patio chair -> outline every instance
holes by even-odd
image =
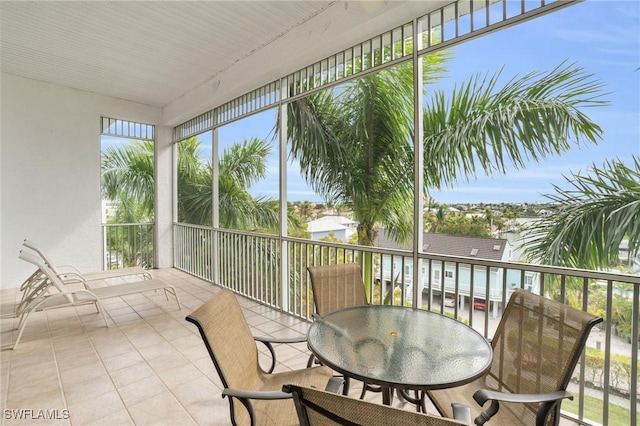
[[[315,310],[314,317],[321,316],[340,309],[368,304],[360,266],[355,263],[338,264],[307,267],[311,283]],[[424,406],[424,395],[416,394],[413,398],[404,391],[398,391],[400,397],[416,405],[418,411]],[[364,383],[359,398],[364,399],[367,391],[376,392],[382,392],[382,387]],[[350,387],[350,378],[345,376],[343,394],[348,396]],[[312,365],[314,358],[313,354],[309,357],[308,366]]]
[[[292,393],[301,426],[359,425],[376,426],[385,426],[392,425],[396,426],[413,425],[438,426],[471,425],[471,420],[468,407],[458,404],[453,404],[458,419],[452,419],[398,409],[393,407],[372,403],[298,385],[285,385],[282,391]]]
[[[565,398],[574,399],[566,390],[591,329],[604,320],[588,313],[520,289],[513,292],[492,340],[493,358],[491,368],[484,377],[461,387],[426,392],[443,417],[451,417],[450,403],[454,401],[469,404],[476,426],[486,423],[501,425],[557,425],[559,421],[561,401]],[[490,405],[482,412],[482,407],[489,401]]]
[[[16,312],[19,314],[18,335],[12,349],[16,348],[20,340],[30,314],[38,309],[47,309],[88,304],[95,304],[97,311],[101,314],[106,326],[110,326],[99,301],[109,298],[117,297],[149,291],[163,290],[168,301],[168,292],[175,297],[179,310],[181,306],[178,296],[174,287],[164,281],[157,279],[139,281],[94,288],[81,288],[77,289],[72,286],[65,285],[54,271],[37,256],[30,252],[21,251],[19,258],[36,266],[45,279],[38,286],[34,287],[31,293],[20,303]]]
[[[324,366],[274,373],[277,357],[272,343],[286,343],[305,342],[304,338],[275,339],[253,337],[234,293],[227,289],[222,289],[185,319],[197,326],[224,388],[221,396],[229,398],[230,416],[233,425],[243,424],[286,425],[298,424],[295,407],[291,395],[282,391],[283,384],[291,383],[338,391],[343,381],[332,377],[332,371]],[[256,342],[265,344],[271,355],[271,367],[265,371],[259,363],[259,354]]]
[[[329,313],[340,309],[368,304],[367,300],[360,266],[354,263],[313,266],[307,268],[311,284],[315,310],[314,317],[321,317]],[[379,392],[381,388],[363,384],[363,388],[360,398],[364,398],[367,390]],[[344,377],[345,382],[343,394],[348,396],[350,385],[350,377]],[[312,353],[307,365],[311,366],[316,359]]]
[[[132,267],[87,273],[83,273],[75,267],[71,265],[60,265],[56,266],[38,245],[31,240],[25,239],[23,242],[23,246],[35,252],[63,282],[67,284],[72,283],[81,283],[85,284],[91,281],[95,281],[132,276],[138,276],[144,279],[151,279],[153,278],[148,270],[140,267]]]
[[[329,313],[340,309],[368,304],[366,297],[363,279],[361,269],[359,265],[355,263],[315,266],[307,268],[312,286],[315,315],[323,316]]]

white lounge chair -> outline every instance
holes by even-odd
[[[26,239],[23,242],[23,246],[35,252],[43,261],[65,284],[76,283],[81,283],[86,284],[91,281],[94,281],[131,276],[139,276],[144,279],[151,280],[153,277],[149,271],[140,267],[133,267],[110,270],[87,273],[83,273],[75,267],[71,265],[62,265],[56,266],[40,247],[36,245],[33,241]]]
[[[30,314],[37,309],[48,309],[56,307],[71,306],[93,303],[102,315],[105,325],[109,326],[105,313],[100,304],[101,300],[154,290],[163,290],[168,299],[167,293],[171,293],[175,298],[180,310],[181,306],[175,287],[162,280],[158,279],[144,280],[94,288],[82,288],[78,289],[64,284],[55,272],[39,257],[29,252],[20,251],[19,258],[36,266],[46,279],[40,283],[40,287],[36,286],[30,294],[23,298],[16,312],[19,316],[18,335],[12,349],[16,348],[20,340]]]

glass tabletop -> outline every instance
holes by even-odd
[[[308,331],[308,347],[322,363],[339,372],[366,382],[402,389],[416,389],[420,390],[439,389],[457,386],[470,382],[484,374],[489,368],[492,358],[490,343],[478,332],[458,321],[429,311],[404,307],[380,305],[366,305],[336,311],[314,321]]]

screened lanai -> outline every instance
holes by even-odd
[[[439,46],[449,46],[574,2],[496,2],[488,9],[485,2],[337,2],[204,2],[181,4],[87,2],[57,4],[44,2],[2,2],[3,138],[3,252],[14,253],[23,239],[31,236],[56,249],[61,260],[94,270],[102,265],[100,182],[100,148],[101,116],[155,126],[155,200],[156,266],[164,267],[173,265],[173,142],[264,109],[277,107],[308,92],[382,68],[417,58]],[[3,256],[3,286],[10,286],[28,270],[13,256]],[[32,209],[28,200],[45,198],[46,209]],[[414,30],[422,45],[413,49]]]
[[[466,256],[431,253],[422,231],[430,199],[425,187],[448,180],[453,174],[432,172],[428,160],[454,158],[445,152],[429,151],[427,124],[423,112],[439,80],[446,80],[447,64],[465,62],[455,56],[455,49],[518,28],[561,12],[569,15],[582,1],[463,1],[141,2],[0,2],[1,132],[2,145],[1,288],[15,288],[33,271],[16,257],[24,238],[32,239],[48,249],[58,262],[89,271],[108,267],[101,187],[101,138],[110,136],[152,142],[152,211],[147,239],[151,249],[146,265],[162,270],[162,277],[185,280],[183,291],[194,307],[212,293],[204,283],[231,288],[257,312],[269,318],[271,311],[294,318],[297,332],[311,319],[313,309],[305,271],[306,265],[353,261],[363,263],[371,301],[446,311],[490,337],[512,288],[519,287],[542,293],[557,283],[561,297],[568,299],[569,284],[579,283],[582,308],[594,301],[585,289],[599,286],[605,292],[603,314],[612,318],[618,282],[628,286],[631,318],[638,318],[640,281],[631,274],[516,263],[505,257],[478,258],[472,246]],[[343,142],[359,138],[361,133],[349,133],[351,121],[331,105],[367,94],[356,90],[369,84],[368,89],[385,84],[397,88],[401,101],[370,109],[396,125],[381,145],[387,148],[376,170],[386,170],[359,202],[382,206],[397,194],[396,210],[382,211],[382,216],[392,219],[384,235],[376,226],[380,217],[353,225],[360,244],[334,240],[312,241],[292,218],[303,209],[299,201],[336,183],[319,173],[314,184],[304,180],[321,168],[307,159],[310,154],[328,154],[328,134]],[[578,399],[566,417],[576,424],[608,423],[614,417],[637,421],[637,324],[631,320],[627,340],[620,342],[611,321],[588,343],[602,352],[602,369],[582,365],[572,385]],[[585,77],[588,105],[598,107],[600,87],[569,63],[556,62],[563,78]],[[325,135],[313,136],[310,110],[322,107],[336,119]],[[263,156],[255,171],[235,167],[234,155]],[[191,159],[210,168],[210,174],[182,174]],[[375,237],[404,237],[402,247],[381,247]],[[501,58],[499,48],[483,47],[484,56]],[[540,82],[557,75],[552,68],[538,75]],[[494,244],[489,250],[506,254],[511,248]],[[366,128],[362,133],[381,134],[390,129]],[[596,132],[575,137],[587,144]],[[168,313],[176,321],[188,313]],[[584,414],[589,405],[596,406],[597,413]],[[457,66],[474,71],[475,62]],[[617,354],[631,361],[618,365]],[[530,39],[546,32],[538,27]],[[250,191],[237,182],[251,182]],[[332,200],[317,200],[329,208]],[[261,219],[246,219],[245,212]]]

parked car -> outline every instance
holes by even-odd
[[[484,300],[476,299],[475,298],[473,306],[475,310],[480,310],[485,311],[486,309],[486,304]]]

